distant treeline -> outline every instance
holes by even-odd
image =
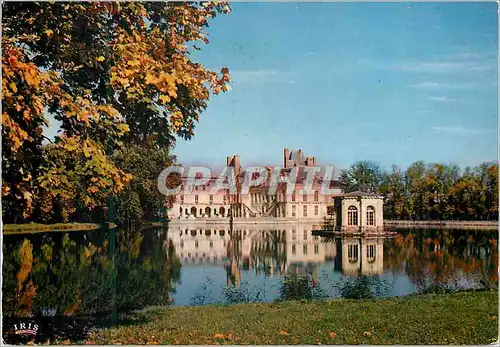
[[[349,169],[341,171],[340,178],[341,187],[344,192],[359,191],[377,192],[385,197],[384,206],[384,219],[414,220],[498,220],[498,163],[484,163],[475,167],[467,167],[463,170],[456,165],[442,164],[427,164],[421,161],[414,162],[405,171],[395,166],[388,172],[381,169],[378,164],[370,161],[360,161],[353,164]]]

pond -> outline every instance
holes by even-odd
[[[281,299],[317,299],[335,297],[359,298],[401,296],[420,292],[488,287],[497,283],[498,237],[497,232],[453,230],[397,230],[397,235],[390,238],[322,238],[311,234],[312,224],[235,224],[231,231],[227,224],[183,224],[170,225],[169,229],[150,229],[139,232],[122,230],[83,232],[61,232],[3,236],[3,295],[4,339],[11,342],[20,323],[38,325],[37,340],[45,341],[56,336],[62,339],[78,340],[92,327],[131,323],[126,313],[159,305],[199,305],[221,303],[226,304],[261,301],[269,302]]]

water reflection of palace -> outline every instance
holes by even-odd
[[[275,224],[271,225],[245,224],[235,225],[231,231],[227,224],[194,224],[171,225],[169,229],[169,236],[184,267],[194,264],[219,264],[226,268],[228,283],[238,285],[241,280],[241,271],[253,270],[259,273],[264,273],[269,276],[290,274],[311,275],[317,277],[319,263],[332,262],[335,270],[350,276],[362,274],[371,275],[381,274],[383,270],[383,238],[343,238],[327,241],[320,237],[311,235],[312,224]]]

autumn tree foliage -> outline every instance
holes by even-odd
[[[341,188],[344,192],[350,192],[358,190],[378,193],[384,196],[384,218],[389,219],[414,220],[498,220],[498,166],[496,162],[484,163],[476,167],[466,167],[463,171],[457,165],[436,163],[428,164],[422,161],[413,162],[405,171],[393,165],[391,170],[382,170],[378,164],[370,161],[360,161],[351,165],[349,169],[341,171],[339,179]]]
[[[219,13],[227,13],[229,9],[226,3],[107,2],[65,3],[61,2],[3,3],[2,26],[2,74],[2,164],[3,174],[2,195],[4,203],[3,215],[6,222],[17,222],[37,219],[45,212],[58,210],[58,215],[49,218],[67,220],[79,206],[93,210],[107,195],[120,192],[133,177],[115,165],[108,155],[128,144],[154,140],[158,146],[169,148],[174,145],[176,137],[187,139],[193,137],[195,124],[206,107],[210,96],[227,90],[229,79],[228,69],[223,67],[219,73],[209,70],[189,58],[189,49],[200,49],[196,44],[208,42],[206,29],[209,21]],[[59,134],[50,146],[45,146],[44,128],[47,124],[49,113],[61,124]]]

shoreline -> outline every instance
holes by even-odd
[[[429,228],[444,229],[477,229],[498,230],[498,221],[462,221],[446,220],[438,221],[440,220],[428,221],[418,221],[396,220],[384,220],[384,227],[405,228],[423,228],[425,229]]]
[[[113,229],[117,227],[115,223],[109,223],[109,226],[105,223],[101,224],[93,223],[82,223],[77,222],[73,223],[65,223],[45,224],[37,223],[15,224],[3,224],[2,231],[3,235],[14,235],[33,234],[49,232],[59,232],[82,231],[93,231],[105,228]]]
[[[383,229],[398,228],[421,228],[425,229],[429,228],[438,229],[471,229],[494,230],[498,230],[498,221],[474,221],[452,220],[436,220],[422,221],[400,220],[384,220]],[[232,220],[233,225],[261,225],[284,224],[314,224],[316,227],[326,222],[324,219],[305,219],[277,218],[270,217],[266,218],[236,218]],[[230,224],[230,219],[226,217],[224,218],[175,219],[168,221],[168,225],[184,225],[188,224],[195,225],[221,225]]]

